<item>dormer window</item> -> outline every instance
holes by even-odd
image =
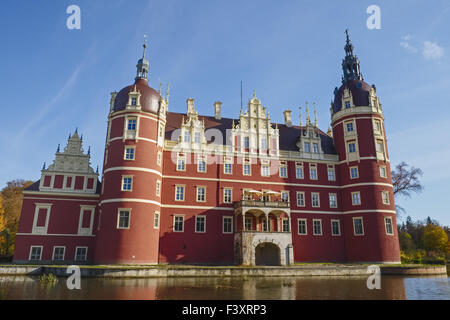
[[[317,154],[318,152],[319,154],[319,148],[317,143],[313,143],[313,152]]]
[[[195,132],[194,138],[194,142],[197,143],[201,143],[201,137],[200,132]]]
[[[190,142],[191,140],[191,135],[189,131],[185,131],[184,136],[184,142]]]
[[[249,137],[244,137],[244,144],[243,142],[244,148],[247,148],[247,150],[250,146],[250,142]]]
[[[345,108],[347,109],[351,108],[351,106],[350,101],[346,101],[345,104]]]
[[[310,149],[310,144],[309,142],[305,142],[304,145],[305,149],[304,147],[305,150],[303,151],[308,153],[312,151]]]
[[[136,106],[137,104],[137,98],[133,97],[132,99],[131,97],[131,104],[132,106]]]

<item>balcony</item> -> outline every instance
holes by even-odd
[[[286,209],[290,208],[290,203],[285,201],[273,201],[253,200],[242,200],[236,203],[235,203],[234,207],[235,209],[244,207],[265,208],[281,208]]]

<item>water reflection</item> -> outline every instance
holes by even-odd
[[[351,277],[309,277],[287,278],[283,277],[261,278],[171,278],[123,279],[106,279],[84,278],[81,283],[81,290],[68,290],[66,286],[66,279],[61,277],[55,286],[42,286],[37,278],[27,277],[0,277],[0,299],[65,299],[102,300],[106,299],[121,300],[131,299],[142,300],[168,299],[219,300],[223,299],[230,300],[237,299],[254,300],[280,300],[335,299],[342,300],[367,299],[450,299],[450,291],[447,276],[418,277],[382,276],[380,290],[368,290],[366,284],[367,277]]]

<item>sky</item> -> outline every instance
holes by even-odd
[[[148,36],[147,58],[150,62],[150,86],[157,89],[163,82],[163,91],[170,82],[170,112],[186,112],[186,98],[193,97],[199,114],[214,115],[213,103],[218,100],[223,102],[222,113],[224,117],[238,117],[240,106],[240,82],[243,81],[244,105],[254,92],[268,109],[273,122],[283,123],[283,110],[292,109],[294,122],[299,118],[298,106],[305,106],[305,101],[317,103],[319,127],[325,132],[330,124],[330,104],[335,87],[341,84],[341,62],[344,55],[345,29],[349,29],[365,81],[375,85],[383,107],[391,166],[404,161],[423,170],[424,191],[409,198],[397,198],[395,202],[406,210],[400,216],[400,222],[409,215],[414,219],[424,219],[429,216],[445,225],[450,225],[449,207],[445,199],[450,195],[450,117],[450,3],[445,0],[424,1],[410,0],[397,1],[331,0],[327,1],[273,0],[222,1],[210,0],[181,1],[169,0],[98,0],[92,1],[61,0],[17,1],[4,2],[0,14],[0,77],[2,121],[0,128],[0,147],[4,156],[0,158],[0,188],[13,179],[39,180],[43,163],[52,164],[58,143],[65,147],[68,136],[77,129],[83,136],[85,150],[91,145],[91,163],[94,169],[102,164],[110,94],[134,82],[136,61],[141,57],[144,34]],[[67,21],[70,16],[66,11],[70,5],[79,5],[81,16],[80,29],[67,29]],[[380,7],[380,29],[369,29],[366,23],[371,14],[366,11],[371,4]]]

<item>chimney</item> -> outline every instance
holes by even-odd
[[[292,110],[287,110],[283,112],[285,120],[285,124],[287,127],[291,127],[292,126],[291,111]]]
[[[217,101],[215,102],[214,103],[214,114],[215,114],[214,116],[216,120],[220,120],[221,118],[221,108],[222,102]]]

